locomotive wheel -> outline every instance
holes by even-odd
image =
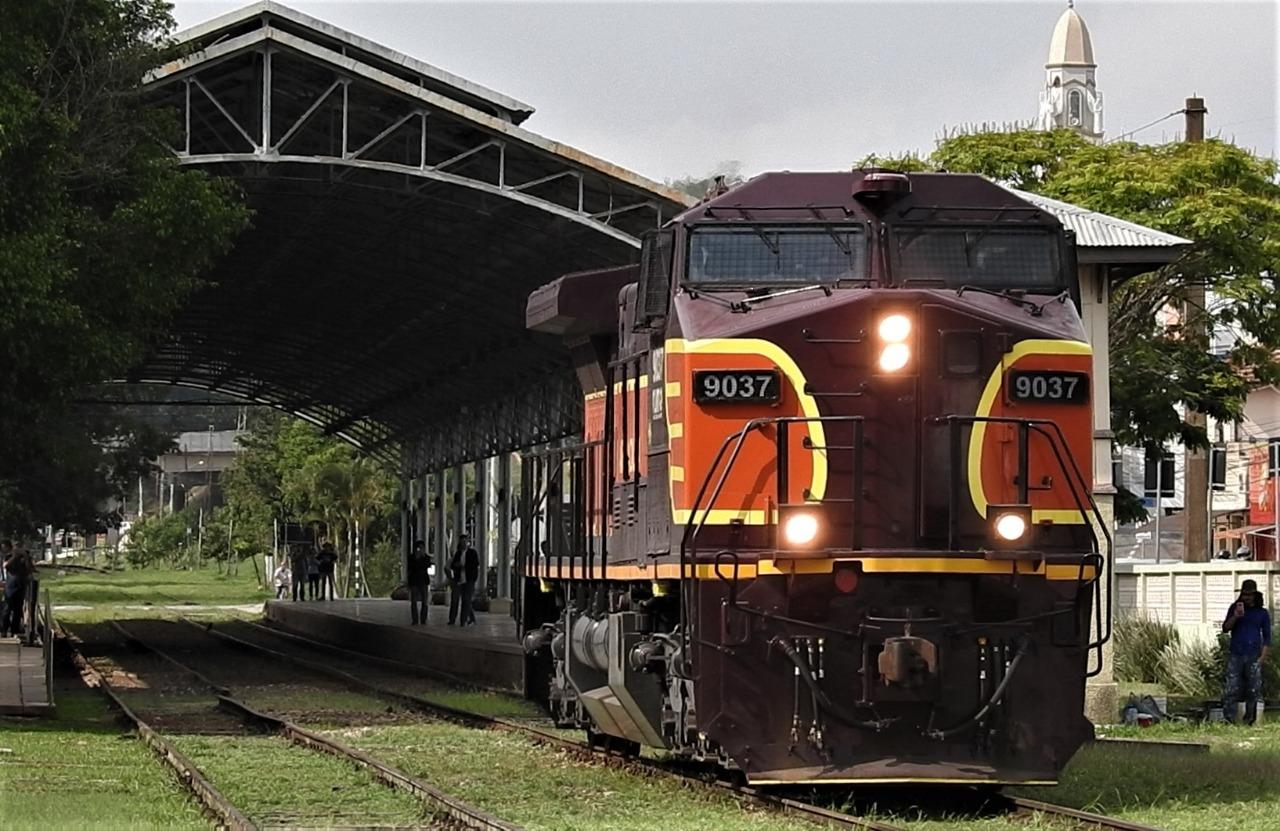
[[[627,758],[637,758],[640,753],[640,743],[604,733],[588,728],[587,733],[588,744],[594,748]]]

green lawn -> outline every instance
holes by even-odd
[[[164,766],[135,737],[116,722],[98,693],[81,686],[57,690],[57,716],[39,719],[0,719],[0,827],[16,830],[91,829],[209,829],[198,808]]]
[[[1130,747],[1098,745],[1086,747],[1069,764],[1058,788],[1022,789],[1023,795],[1130,819],[1174,831],[1219,831],[1225,827],[1238,831],[1270,831],[1280,826],[1280,723],[1268,723],[1252,727],[1173,722],[1144,728],[1116,726],[1098,731],[1112,737],[1206,742],[1212,746],[1209,753],[1172,752]]]
[[[234,615],[233,610],[200,608],[237,605],[259,604],[270,596],[259,584],[253,565],[247,561],[241,564],[237,576],[221,574],[212,569],[182,570],[164,568],[126,569],[108,573],[73,571],[59,572],[55,567],[45,566],[40,569],[41,588],[49,591],[54,606],[87,607],[55,610],[55,617],[72,622],[91,622],[120,617],[165,617],[183,613],[214,611],[226,616]],[[183,607],[179,612],[164,607]]]

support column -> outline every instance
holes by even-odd
[[[497,593],[499,598],[508,599],[512,598],[511,573],[512,542],[511,537],[513,496],[511,474],[511,453],[503,453],[496,460],[497,469],[496,474],[498,499],[497,506]]]
[[[476,589],[476,597],[487,597],[488,568],[492,560],[493,546],[493,534],[492,519],[493,503],[491,465],[491,459],[483,459],[474,463],[476,472],[476,496],[474,508],[475,534],[474,544],[479,555],[480,566]]]
[[[407,583],[407,574],[408,554],[412,543],[411,536],[411,509],[414,504],[413,497],[413,480],[409,478],[401,478],[400,507],[400,543],[401,582]]]
[[[433,584],[438,588],[446,585],[446,570],[451,553],[448,549],[446,537],[446,517],[448,501],[445,485],[445,471],[437,471],[429,475],[433,486],[428,495],[433,512],[434,548],[433,555],[436,561],[436,572]]]
[[[452,469],[450,477],[451,481],[450,499],[452,512],[451,533],[447,542],[446,553],[446,565],[458,547],[460,539],[466,532],[466,513],[467,509],[465,487],[465,465],[457,465]]]
[[[1082,304],[1081,317],[1092,351],[1093,465],[1093,494],[1108,534],[1114,534],[1114,510],[1115,484],[1112,480],[1111,454],[1113,437],[1110,414],[1109,337],[1108,321],[1110,284],[1105,265],[1080,264],[1079,271]],[[1086,687],[1085,714],[1094,724],[1115,722],[1119,717],[1118,689],[1114,679],[1112,661],[1112,646],[1110,641],[1103,646],[1101,672],[1089,680]],[[1100,585],[1102,603],[1110,605],[1114,615],[1116,599],[1112,568],[1115,554],[1113,549]],[[1100,541],[1106,543],[1101,529],[1095,529]],[[1099,633],[1091,631],[1091,637],[1096,638]]]
[[[429,549],[429,536],[428,532],[432,506],[430,497],[429,474],[424,472],[415,479],[417,499],[417,521],[415,531],[415,541],[422,541]]]

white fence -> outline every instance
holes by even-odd
[[[1277,599],[1280,594],[1280,562],[1215,561],[1206,563],[1143,564],[1120,563],[1115,566],[1117,616],[1138,615],[1175,624],[1182,636],[1188,639],[1213,639],[1218,632],[1230,605],[1237,597],[1240,584],[1247,579],[1254,579],[1274,617],[1278,608]]]

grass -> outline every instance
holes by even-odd
[[[1017,789],[1021,795],[1116,816],[1174,831],[1218,831],[1225,827],[1238,831],[1269,831],[1277,827],[1280,808],[1280,724],[1265,724],[1249,727],[1171,721],[1147,728],[1116,726],[1099,731],[1114,737],[1204,742],[1211,745],[1211,752],[1198,754],[1101,745],[1085,746],[1068,766],[1058,787]]]
[[[294,746],[287,740],[276,736],[238,736],[188,735],[172,737],[175,746],[198,766],[221,792],[261,826],[320,827],[337,825],[366,827],[421,825],[428,817],[425,806],[414,797],[376,782],[369,773],[334,757]]]
[[[77,688],[58,689],[56,716],[40,719],[0,719],[0,827],[13,830],[84,829],[91,831],[113,829],[209,829],[197,806],[158,760],[130,733],[123,731],[97,693],[77,684]]]
[[[49,591],[54,606],[85,606],[90,608],[54,611],[57,618],[71,622],[96,622],[107,619],[139,616],[140,607],[149,607],[148,617],[169,617],[180,613],[163,608],[167,606],[184,606],[182,613],[202,612],[201,607],[254,604],[260,603],[271,595],[260,588],[252,564],[242,563],[237,575],[220,574],[212,569],[182,570],[165,568],[127,569],[108,573],[68,571],[61,573],[47,565],[40,570],[41,588]],[[230,610],[214,610],[228,616]]]
[[[454,795],[532,831],[649,831],[773,831],[783,829],[812,829],[812,825],[801,820],[784,818],[683,786],[669,779],[584,763],[520,736],[496,731],[482,731],[445,723],[336,729],[328,731],[341,741],[366,751]]]

